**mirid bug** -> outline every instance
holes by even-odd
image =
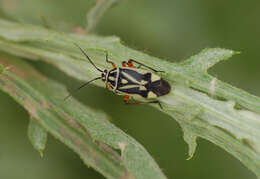
[[[90,83],[96,80],[101,79],[105,82],[106,88],[110,90],[119,95],[124,95],[124,104],[140,104],[157,103],[162,109],[162,107],[159,101],[155,99],[161,96],[165,95],[169,93],[171,89],[171,87],[168,82],[163,79],[156,74],[150,72],[139,68],[142,66],[147,68],[155,72],[162,72],[164,71],[159,71],[137,61],[132,59],[128,60],[128,62],[124,61],[122,63],[122,67],[116,67],[115,63],[114,63],[108,59],[108,55],[106,52],[106,62],[112,64],[112,69],[110,70],[105,69],[103,70],[97,67],[86,53],[79,45],[75,44],[85,56],[89,61],[97,70],[101,72],[101,76],[93,79],[85,83],[74,91],[75,92],[84,87]],[[149,101],[144,102],[138,101],[134,101],[130,102],[129,100],[131,97],[135,99],[148,99]],[[133,63],[139,64],[139,67],[135,68]],[[65,100],[70,97],[72,93],[65,98]]]

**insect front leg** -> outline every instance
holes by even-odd
[[[111,64],[114,69],[116,68],[116,67],[115,63],[109,60],[108,57],[108,52],[106,52],[106,62]]]
[[[139,67],[142,66],[143,66],[155,72],[163,72],[165,71],[155,70],[155,69],[144,64],[133,59],[129,59],[128,61],[128,65],[129,67],[132,66],[133,68],[133,62],[140,65],[139,66]]]

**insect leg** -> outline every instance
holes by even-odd
[[[108,53],[106,51],[106,62],[112,64],[112,67],[115,68],[116,68],[116,67],[115,63],[109,60],[108,59]]]
[[[155,72],[163,72],[165,71],[156,70],[153,68],[148,66],[133,59],[129,59],[128,62],[128,64],[133,64],[133,62],[139,64],[140,66],[138,67],[143,66]]]
[[[143,102],[136,102],[138,101],[134,102],[128,102],[128,99],[126,102],[124,99],[124,103],[130,105],[143,104],[149,104],[154,103],[158,104],[161,109],[163,109],[161,103],[159,101],[155,101]],[[126,96],[127,96],[127,95],[126,94]]]
[[[111,89],[111,86],[107,83],[106,82],[106,87],[107,89]]]
[[[124,98],[124,103],[127,104],[129,99],[130,99],[130,96],[129,95],[125,95]]]
[[[127,62],[125,61],[123,61],[122,64],[123,67],[126,67],[127,66]]]
[[[132,61],[128,60],[128,64],[127,62],[128,67],[133,68],[134,68],[134,66]]]
[[[123,67],[126,67],[127,66],[131,68],[134,68],[134,66],[132,62],[131,61],[125,62],[127,61],[123,61],[122,64]]]

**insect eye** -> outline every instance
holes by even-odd
[[[103,71],[101,75],[103,82],[105,79],[105,75],[106,75],[105,71],[104,72]]]

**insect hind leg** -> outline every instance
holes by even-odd
[[[145,104],[150,104],[155,103],[153,104],[158,104],[161,109],[163,109],[163,108],[161,104],[158,100],[154,101],[142,102],[135,101],[133,102],[129,102],[128,100],[124,100],[124,104],[130,105]]]
[[[157,70],[144,64],[133,59],[129,59],[128,62],[128,64],[133,64],[133,62],[137,64],[138,64],[140,65],[136,68],[141,68],[139,67],[143,66],[155,72],[165,72],[163,71]]]
[[[123,67],[127,67],[128,66],[130,68],[134,68],[134,66],[132,62],[131,61],[125,62],[127,61],[123,61],[122,64]]]

